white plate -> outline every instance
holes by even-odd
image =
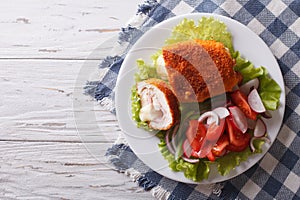
[[[272,78],[275,79],[282,89],[280,100],[280,106],[278,110],[272,113],[273,117],[269,120],[265,120],[271,142],[273,143],[281,126],[284,112],[285,100],[284,84],[280,69],[274,57],[266,44],[252,31],[242,24],[232,19],[220,15],[201,13],[190,14],[178,16],[165,21],[148,30],[135,44],[127,55],[120,70],[116,90],[116,109],[119,125],[125,136],[130,146],[136,155],[147,165],[155,171],[164,176],[177,181],[188,183],[196,183],[186,178],[182,172],[173,172],[168,166],[168,164],[161,154],[158,148],[159,139],[152,133],[143,130],[136,127],[136,123],[132,121],[130,94],[131,96],[131,88],[134,84],[134,73],[137,72],[136,60],[141,58],[150,63],[150,57],[159,49],[163,46],[166,39],[170,36],[172,28],[185,18],[197,21],[204,16],[208,17],[212,16],[217,19],[224,22],[227,26],[233,37],[234,48],[240,52],[242,56],[248,59],[256,66],[265,66],[268,70]],[[221,176],[214,167],[208,179],[198,182],[202,184],[208,184],[227,180],[236,176],[244,172],[260,160],[270,147],[267,143],[263,145],[263,153],[251,156],[247,161],[243,162],[226,176]]]

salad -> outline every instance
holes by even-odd
[[[141,59],[137,60],[139,72],[134,75],[136,84],[132,88],[131,98],[132,102],[132,117],[138,127],[151,131],[157,131],[156,136],[160,138],[159,149],[173,171],[183,172],[186,177],[197,182],[208,178],[211,166],[216,164],[218,171],[221,175],[226,175],[243,161],[247,160],[250,155],[263,152],[261,148],[265,142],[269,142],[267,129],[264,120],[271,117],[269,110],[276,110],[279,105],[281,90],[278,84],[269,76],[267,71],[263,66],[257,67],[241,56],[239,52],[234,49],[231,35],[224,23],[213,18],[202,17],[196,24],[193,20],[185,19],[174,28],[170,37],[166,40],[165,45],[152,56],[153,63],[147,63]],[[208,70],[210,65],[214,69],[205,75]],[[200,70],[203,65],[205,70]],[[218,75],[213,75],[216,70]],[[225,85],[221,88],[219,84]]]

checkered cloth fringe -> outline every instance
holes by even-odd
[[[114,111],[113,102],[115,85],[119,70],[126,53],[147,29],[171,17],[182,14],[199,12],[214,13],[230,17],[246,25],[258,35],[270,48],[280,66],[284,78],[286,89],[286,107],[282,126],[277,138],[263,159],[243,174],[224,182],[211,185],[198,185],[186,184],[170,180],[156,173],[143,164],[135,155],[125,141],[116,144],[107,151],[107,155],[118,170],[127,173],[142,187],[146,190],[151,190],[154,196],[159,199],[286,199],[300,199],[299,187],[300,183],[300,167],[299,162],[300,142],[299,138],[300,130],[300,42],[300,1],[282,0],[249,0],[163,0],[159,1],[149,0],[140,6],[136,15],[130,23],[120,33],[117,48],[120,53],[117,55],[109,56],[100,64],[100,68],[108,69],[106,73],[101,80],[87,83],[86,92],[92,95],[103,105],[108,105],[107,109]]]

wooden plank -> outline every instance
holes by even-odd
[[[101,58],[101,53],[104,49],[100,46],[110,38],[117,35],[121,27],[125,25],[129,18],[134,15],[137,9],[137,5],[143,0],[132,0],[129,2],[121,2],[117,0],[104,1],[94,0],[79,1],[63,0],[45,0],[42,2],[38,0],[12,0],[1,2],[0,23],[1,32],[0,33],[0,58],[68,58],[72,59]],[[91,55],[92,51],[98,51],[98,53]]]
[[[112,170],[103,157],[106,150],[116,138],[119,132],[115,116],[104,110],[94,101],[81,93],[85,81],[93,79],[98,80],[102,73],[95,71],[100,60],[108,54],[115,41],[117,32],[135,12],[138,4],[144,0],[119,1],[115,0],[106,1],[92,0],[81,1],[77,0],[12,0],[1,2],[0,23],[0,98],[0,199],[152,199],[150,192],[145,192],[127,177]],[[81,121],[76,118],[76,114],[86,114],[90,117],[88,121]],[[87,69],[88,73],[76,79],[83,69]],[[75,99],[78,104],[73,108]]]
[[[150,192],[144,192],[139,188],[127,177],[112,170],[110,166],[103,160],[97,160],[87,153],[82,144],[66,143],[40,142],[0,142],[0,161],[1,165],[0,170],[0,199],[93,199],[152,199]],[[104,149],[98,153],[103,153]],[[97,144],[101,147],[101,143]]]
[[[103,156],[107,148],[111,146],[117,137],[119,131],[116,120],[114,115],[101,109],[97,103],[87,96],[81,95],[82,107],[73,108],[74,89],[76,88],[76,77],[83,67],[90,67],[90,71],[96,70],[99,61],[92,60],[87,62],[83,61],[53,60],[0,60],[0,84],[2,88],[0,92],[0,146],[0,199],[50,199],[130,199],[139,198],[152,199],[151,194],[143,192],[141,188],[136,187],[136,183],[132,183],[129,178],[112,170],[105,161]],[[80,112],[87,111],[95,115],[95,119],[83,124],[82,128],[75,123],[74,112]],[[82,137],[78,136],[78,127]],[[96,79],[101,74],[97,73]]]
[[[60,141],[81,142],[82,139],[86,142],[105,141],[111,141],[115,140],[117,134],[111,132],[118,133],[119,129],[117,124],[116,117],[109,112],[102,109],[101,106],[90,97],[83,94],[83,88],[85,83],[89,78],[98,80],[101,75],[97,70],[99,61],[95,60],[87,61],[43,60],[2,60],[0,63],[0,84],[2,89],[0,91],[0,140],[35,141]],[[81,120],[80,116],[89,117],[89,120]],[[85,71],[80,80],[76,78]],[[77,136],[80,133],[81,138]]]

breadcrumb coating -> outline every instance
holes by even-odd
[[[222,43],[211,40],[196,40],[194,41],[187,41],[174,44],[163,48],[163,56],[168,74],[168,80],[175,94],[180,102],[202,102],[209,98],[222,94],[226,92],[232,91],[233,87],[241,81],[242,77],[239,73],[235,72],[233,68],[235,64],[235,62],[228,51]]]

